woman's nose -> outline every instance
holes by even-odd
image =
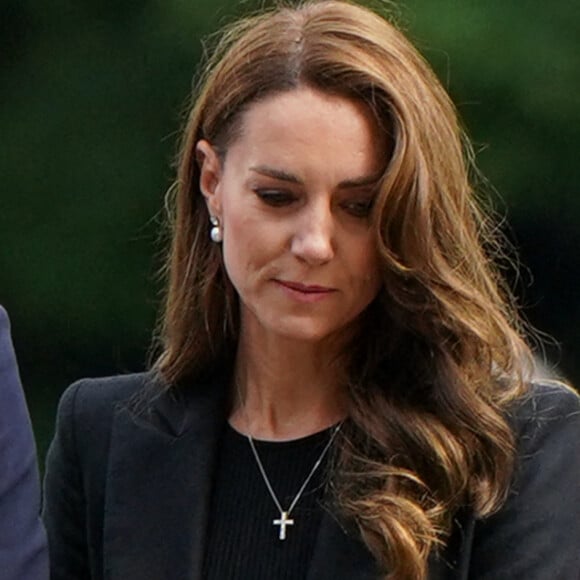
[[[331,208],[321,204],[316,207],[306,208],[298,221],[298,225],[292,239],[292,252],[300,259],[313,264],[322,264],[331,260],[335,253],[335,226]]]

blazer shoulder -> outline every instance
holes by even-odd
[[[532,431],[540,430],[555,423],[576,423],[580,428],[580,396],[570,388],[563,384],[556,381],[532,382],[526,395],[513,406],[510,412],[510,416],[513,421],[517,432],[523,435]]]
[[[564,485],[565,473],[575,473],[568,479],[577,481],[580,477],[580,396],[570,388],[558,382],[549,381],[531,385],[528,393],[512,411],[511,418],[515,427],[518,459],[516,473],[516,488],[523,484],[524,479],[535,479],[537,470],[547,474],[551,468],[555,481],[559,481],[559,485]],[[580,501],[580,486],[574,493]],[[552,484],[555,491],[559,487]]]
[[[509,417],[515,430],[517,441],[517,454],[512,483],[504,504],[500,510],[485,519],[476,521],[469,557],[469,579],[486,580],[498,578],[523,578],[534,580],[579,578],[580,569],[580,485],[580,399],[574,391],[556,382],[543,382],[531,385],[527,393],[512,406]]]
[[[146,391],[155,381],[151,372],[140,373],[97,378],[89,378],[81,379],[70,385],[62,394],[59,402],[57,414],[57,424],[72,423],[83,426],[84,431],[100,430],[109,426],[116,409],[121,405],[128,404],[141,393]]]

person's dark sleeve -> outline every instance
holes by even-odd
[[[475,525],[469,580],[580,580],[580,400],[575,394],[555,385],[536,386],[533,394],[517,413],[516,420],[519,431],[519,462],[512,491],[505,505],[496,515]]]
[[[9,320],[4,308],[0,307],[0,579],[5,580],[46,580],[48,576],[48,556],[45,531],[40,520],[40,487],[35,444],[30,419],[20,381],[16,359],[10,335]]]
[[[76,383],[67,389],[61,398],[58,409],[55,434],[47,456],[44,489],[43,517],[47,532],[51,559],[51,580],[83,580],[89,578],[86,512],[87,514],[80,463],[76,448],[75,401],[80,383]]]

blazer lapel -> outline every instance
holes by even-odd
[[[201,578],[204,552],[204,541],[210,501],[211,482],[220,430],[223,424],[224,414],[220,392],[224,390],[220,385],[210,385],[205,389],[205,393],[178,397],[165,393],[156,398],[147,413],[137,414],[127,406],[118,409],[113,424],[105,499],[104,532],[104,559],[108,567],[103,575],[109,580],[197,580]]]

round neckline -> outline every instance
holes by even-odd
[[[273,440],[252,438],[255,445],[261,448],[276,448],[308,446],[327,440],[337,425],[336,424],[321,430],[305,436],[293,439],[281,440]],[[236,439],[243,440],[246,444],[249,436],[242,433],[237,430],[228,422],[226,422],[226,428]]]

